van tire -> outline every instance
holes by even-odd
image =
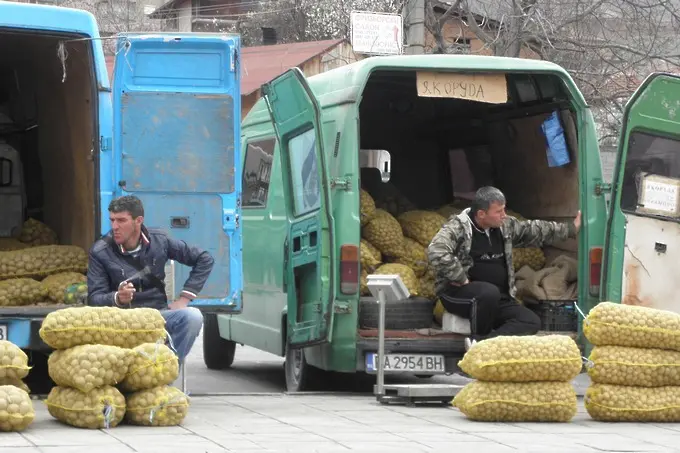
[[[203,337],[203,351],[204,363],[208,369],[217,370],[227,369],[233,364],[235,353],[236,343],[225,339],[220,336],[218,323],[216,314],[204,314]]]
[[[385,318],[385,330],[406,330],[432,327],[434,314],[433,313],[435,302],[426,298],[417,296],[406,299],[388,302],[386,305]],[[372,299],[368,300],[360,299],[359,320],[359,328],[374,329],[378,328],[379,320],[379,304]]]
[[[286,392],[291,393],[303,392],[309,390],[319,384],[318,382],[323,375],[323,371],[307,363],[305,355],[305,348],[290,348],[288,342],[286,342],[286,349],[284,365]]]

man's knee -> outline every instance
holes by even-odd
[[[177,314],[181,316],[179,324],[182,326],[182,330],[191,335],[197,335],[199,334],[203,324],[203,317],[202,312],[198,309],[194,307],[188,307],[180,310],[177,310]]]

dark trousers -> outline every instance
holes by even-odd
[[[506,335],[533,335],[539,331],[541,324],[540,319],[534,312],[520,304],[508,295],[500,292],[497,286],[486,282],[475,281],[461,287],[451,286],[438,296],[443,306],[450,313],[470,320],[472,339],[481,340]]]

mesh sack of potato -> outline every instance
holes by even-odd
[[[0,378],[0,386],[5,386],[9,385],[14,386],[30,394],[30,389],[28,385],[23,381],[21,379],[7,378]]]
[[[436,211],[439,215],[447,219],[449,219],[451,216],[458,215],[463,211],[462,209],[453,205],[449,204],[441,207]]]
[[[372,218],[375,212],[376,207],[375,202],[371,196],[366,190],[360,189],[360,223],[362,226],[368,223]]]
[[[0,431],[7,432],[19,432],[25,430],[35,420],[35,414],[31,398],[27,392],[13,385],[0,385]]]
[[[88,288],[85,282],[78,283],[72,284],[66,287],[65,292],[65,304],[72,305],[78,304],[85,305],[88,299]]]
[[[25,249],[30,247],[30,245],[23,243],[16,239],[12,238],[0,238],[0,252],[5,251],[9,251],[20,250]]]
[[[41,282],[27,278],[15,278],[17,279],[0,280],[0,306],[20,306],[38,303],[46,300],[47,295],[47,291],[41,284]]]
[[[124,418],[126,407],[125,397],[116,387],[106,386],[94,389],[89,392],[83,392],[75,388],[55,386],[51,390],[45,402],[50,415],[63,423],[76,427],[91,429],[106,429],[117,426]]]
[[[680,352],[660,349],[647,349],[617,346],[595,346],[592,351],[586,364],[586,368],[592,382],[606,384],[638,386],[647,387],[680,386]]]
[[[30,218],[23,223],[18,239],[18,240],[24,243],[32,246],[53,245],[58,244],[58,238],[55,232],[45,224],[32,218]]]
[[[419,295],[419,282],[413,270],[403,264],[389,263],[390,264],[385,264],[376,269],[375,274],[386,275],[399,275],[402,281],[408,290],[411,296],[415,296]]]
[[[391,256],[396,256],[403,254],[404,240],[402,229],[399,223],[392,215],[381,209],[376,209],[373,218],[367,225],[362,228],[362,237],[368,241],[382,253]]]
[[[423,247],[427,247],[443,225],[447,222],[447,218],[442,216],[436,212],[420,210],[416,210],[402,213],[397,219],[403,230],[404,236],[412,239],[420,243]]]
[[[71,387],[86,393],[96,388],[106,386],[112,386],[122,382],[128,371],[132,358],[132,350],[108,345],[80,345],[64,350],[58,350],[51,353],[48,359],[48,373],[57,386]]]
[[[535,247],[531,247],[527,248],[513,248],[512,253],[513,267],[516,272],[524,266],[528,266],[532,269],[537,271],[544,268],[546,261],[545,255],[542,249]]]
[[[28,375],[30,368],[28,365],[28,358],[25,352],[16,345],[9,341],[5,340],[0,340],[0,379],[22,379]]]
[[[153,343],[166,338],[165,321],[159,310],[150,308],[121,309],[114,307],[71,307],[54,311],[48,314],[43,321],[39,333],[43,341],[53,349],[67,349],[75,346],[89,344],[100,344],[117,346],[125,348],[133,348],[144,343]]]
[[[394,260],[395,263],[406,265],[414,271],[416,277],[420,277],[424,275],[428,268],[428,260],[425,248],[416,241],[410,238],[404,238],[404,242],[403,253],[397,256]]]
[[[489,339],[479,342],[467,352],[458,364],[463,371],[476,379],[484,381],[513,382],[552,381],[569,382],[579,374],[582,368],[582,361],[580,351],[577,344],[571,337],[564,335],[546,335],[544,336],[502,336]]]
[[[436,300],[435,285],[435,281],[426,274],[419,278],[419,293],[421,296],[431,300]]]
[[[66,291],[71,285],[79,283],[84,283],[87,281],[87,277],[83,274],[72,272],[63,272],[65,273],[54,274],[45,278],[41,283],[47,292],[49,298],[52,302],[62,304],[66,303]]]
[[[50,275],[65,272],[77,272],[83,274],[87,271],[88,259],[87,252],[79,246],[51,245],[28,248],[23,250],[0,252],[0,280],[15,278],[36,278],[41,279]]]
[[[360,244],[360,260],[361,268],[366,270],[372,273],[381,263],[381,259],[382,257],[379,251],[369,244],[365,239],[361,239]]]
[[[668,311],[638,306],[627,305],[609,302],[602,302],[592,308],[583,323],[583,332],[587,339],[595,346],[625,346],[643,348],[654,348],[680,351],[680,314]]]
[[[363,269],[361,270],[360,283],[360,294],[361,296],[365,296],[370,295],[370,291],[367,285],[367,281],[368,273]]]
[[[680,422],[680,386],[653,387],[622,386],[596,383],[589,386],[584,397],[584,404],[588,413],[594,420],[612,422]]]
[[[164,385],[136,392],[128,396],[126,402],[126,411],[125,418],[130,424],[148,426],[173,426],[180,425],[188,413],[189,405],[189,397],[177,388]]]
[[[148,389],[164,385],[170,384],[176,380],[179,374],[179,364],[177,355],[166,345],[159,342],[157,343],[148,343],[137,346],[133,350],[133,355],[128,372],[120,387],[123,391],[132,392]]]
[[[465,386],[454,398],[452,404],[471,420],[497,422],[568,422],[577,414],[577,395],[571,383],[567,382],[495,382],[473,381]]]
[[[388,182],[379,185],[371,192],[376,204],[376,208],[385,210],[395,217],[402,213],[416,209],[416,205],[405,196],[392,183]]]

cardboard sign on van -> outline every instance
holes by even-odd
[[[431,72],[417,72],[417,88],[418,96],[423,97],[453,98],[497,104],[506,103],[508,99],[506,78],[504,74],[474,74]]]
[[[640,189],[637,212],[676,218],[680,216],[680,180],[651,174],[642,176],[642,183]]]

